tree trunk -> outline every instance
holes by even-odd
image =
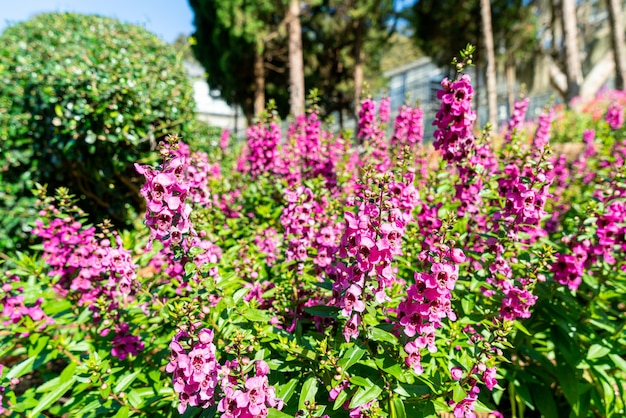
[[[296,117],[304,114],[305,110],[305,93],[302,42],[302,32],[300,18],[300,5],[299,0],[290,0],[288,24],[289,44],[289,78],[290,106],[291,114]]]
[[[341,108],[340,107],[338,111],[339,115],[339,128],[340,132],[343,132],[344,128],[344,124],[343,109]]]
[[[515,80],[516,76],[515,71],[515,65],[513,57],[511,52],[507,53],[507,58],[505,66],[505,73],[507,89],[507,98],[509,113],[509,118],[510,118],[514,109],[515,103]]]
[[[616,74],[616,88],[619,90],[624,90],[626,81],[626,53],[623,16],[620,0],[607,0],[607,6],[609,17],[611,32],[611,36]]]
[[[615,59],[613,58],[613,54],[610,49],[594,66],[586,76],[580,90],[580,96],[586,100],[591,100],[614,73],[615,69]]]
[[[265,110],[265,73],[263,53],[258,49],[255,51],[254,70],[254,77],[255,87],[253,108],[255,117],[259,117],[261,113]]]
[[[480,4],[482,23],[482,30],[485,43],[486,67],[486,85],[488,116],[488,122],[492,124],[492,129],[497,129],[497,94],[496,71],[495,55],[491,17],[490,0],[481,0]]]
[[[580,97],[585,100],[590,100],[596,95],[599,90],[607,81],[613,73],[615,69],[615,62],[612,50],[609,50],[594,66],[584,79],[584,81],[580,87]],[[551,84],[564,98],[567,98],[567,77],[555,62],[549,62],[549,72]]]
[[[576,4],[575,0],[561,0],[561,14],[563,26],[565,61],[565,74],[567,78],[567,91],[566,98],[568,102],[575,97],[579,95],[583,77],[578,45],[578,35],[576,11]]]
[[[360,105],[364,76],[363,70],[362,43],[362,37],[363,23],[361,19],[358,19],[355,24],[355,32],[354,55],[355,64],[354,65],[354,103],[355,115],[357,115],[360,109]]]
[[[481,30],[477,24],[477,28],[476,39],[477,39],[476,50],[479,54],[478,59],[475,59],[475,64],[474,69],[475,73],[474,88],[474,96],[475,100],[474,103],[476,114],[476,118],[473,126],[482,127],[480,114],[481,108],[481,100],[480,95],[482,87],[480,80],[480,77],[482,69],[482,63],[483,59],[481,53]]]

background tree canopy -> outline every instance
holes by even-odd
[[[270,0],[250,3],[243,0],[190,0],[190,4],[195,13],[194,54],[208,72],[208,82],[211,88],[219,90],[228,103],[242,106],[249,121],[255,115],[254,102],[260,82],[264,83],[264,92],[267,97],[275,100],[280,115],[285,117],[289,110],[287,84],[289,69],[287,63],[287,13],[288,1]],[[354,79],[360,68],[366,79],[374,81],[381,78],[380,63],[389,38],[394,32],[394,22],[398,15],[394,9],[392,0],[345,1],[327,0],[301,1],[302,46],[305,65],[306,89],[316,87],[320,92],[322,111],[327,114],[336,111],[354,111],[353,102],[358,91],[355,87]],[[255,54],[260,54],[263,61],[263,81],[255,71]]]
[[[192,90],[176,51],[153,34],[138,26],[126,24],[106,17],[68,13],[40,14],[31,20],[7,28],[0,37],[0,206],[0,237],[0,248],[16,244],[30,237],[28,222],[33,215],[31,190],[36,182],[49,185],[50,190],[63,185],[79,198],[79,205],[90,214],[92,223],[109,218],[119,227],[129,226],[132,222],[129,212],[140,211],[144,204],[138,193],[141,182],[132,163],[152,156],[157,141],[174,132],[187,136],[195,125]]]

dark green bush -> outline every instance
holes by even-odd
[[[143,202],[137,193],[141,180],[134,170],[133,163],[151,158],[156,143],[169,133],[188,134],[194,117],[192,91],[181,62],[174,49],[143,28],[100,16],[52,13],[39,15],[29,21],[6,28],[0,39],[0,250],[23,244],[28,232],[29,207],[33,207],[30,190],[35,182],[46,183],[50,189],[60,186],[68,187],[79,199],[79,205],[92,216],[93,223],[108,217],[119,228],[132,223],[130,215],[142,209]]]

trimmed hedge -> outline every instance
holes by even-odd
[[[187,134],[193,125],[194,107],[192,91],[180,59],[173,48],[143,28],[105,17],[67,13],[40,14],[29,21],[10,26],[0,36],[0,182],[0,250],[10,248],[28,235],[29,207],[33,207],[30,190],[36,182],[48,184],[50,188],[64,186],[79,198],[79,205],[92,216],[93,223],[108,218],[118,227],[128,226],[132,222],[129,216],[143,208],[143,202],[138,193],[141,180],[134,170],[132,163],[150,159],[157,142],[170,133]]]

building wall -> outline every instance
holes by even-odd
[[[425,110],[425,138],[432,138],[434,117],[440,105],[436,92],[441,88],[441,82],[445,76],[451,76],[450,71],[438,67],[428,58],[423,57],[411,63],[384,73],[389,79],[389,95],[391,100],[392,118],[396,115],[399,108],[405,103],[413,104],[417,102]],[[487,104],[484,75],[480,72],[478,80],[475,67],[469,67],[466,72],[471,78],[476,90],[474,101],[474,106],[478,116],[478,123],[482,125],[487,119]],[[530,99],[529,109],[527,115],[527,119],[535,119],[543,110],[548,103],[558,103],[562,100],[552,90],[544,89],[544,91],[534,92],[528,95]],[[497,86],[498,120],[500,126],[508,121],[511,110],[508,105],[506,85],[504,75],[499,73]],[[519,92],[522,86],[517,85],[515,90]],[[537,76],[544,76],[540,72]]]
[[[184,65],[189,79],[192,85],[194,93],[194,98],[196,105],[196,112],[198,119],[212,126],[216,126],[225,129],[227,129],[236,134],[244,131],[246,127],[246,122],[241,109],[237,109],[228,105],[223,99],[219,98],[219,93],[211,90],[207,82],[204,70],[199,63],[191,62],[185,62]]]

